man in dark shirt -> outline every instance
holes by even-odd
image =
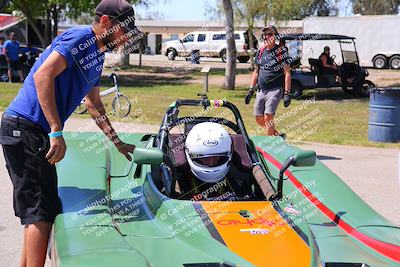
[[[333,59],[330,55],[330,47],[325,45],[323,53],[320,55],[319,60],[321,61],[322,71],[323,74],[329,74],[336,75],[338,70],[338,68]]]
[[[258,85],[258,90],[254,107],[254,114],[257,122],[260,126],[264,127],[266,131],[266,135],[280,135],[278,131],[275,129],[274,120],[274,116],[283,94],[284,94],[284,106],[289,107],[291,100],[290,94],[291,86],[291,76],[289,60],[290,58],[287,50],[285,46],[276,44],[278,32],[274,26],[268,26],[263,29],[263,33],[262,37],[264,42],[262,46],[255,56],[256,69],[254,71],[251,82],[250,88],[245,99],[245,104],[249,104],[251,98],[254,93],[257,83]]]

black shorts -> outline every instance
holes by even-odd
[[[9,70],[12,70],[17,71],[22,69],[21,64],[19,61],[10,61],[9,66],[8,65]]]
[[[25,225],[41,221],[53,223],[56,216],[61,210],[61,203],[58,196],[57,185],[57,177],[55,165],[51,165],[45,157],[46,154],[49,149],[49,138],[46,132],[38,125],[25,119],[4,114],[1,121],[0,138],[0,144],[2,144],[6,164],[13,186],[13,203],[15,215],[21,219],[21,224]]]

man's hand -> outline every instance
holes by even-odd
[[[66,150],[66,145],[63,137],[61,136],[57,137],[50,138],[50,148],[47,154],[46,153],[46,158],[47,158],[50,164],[54,164],[60,161],[64,158]]]
[[[132,161],[132,157],[128,154],[133,152],[135,148],[135,145],[125,143],[121,141],[115,143],[115,145],[118,150],[121,154],[125,155],[126,158],[130,161]]]
[[[246,105],[249,104],[254,93],[254,89],[252,88],[250,88],[247,93],[245,97],[245,103]]]
[[[286,91],[283,98],[284,104],[285,109],[287,107],[291,104],[291,97],[290,93],[286,93]]]

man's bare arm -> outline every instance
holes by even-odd
[[[67,65],[67,61],[62,55],[55,51],[53,51],[35,73],[33,76],[39,102],[43,112],[50,127],[52,132],[61,131],[62,129],[61,123],[57,109],[56,105],[55,92],[55,78],[62,72],[66,69]]]
[[[8,50],[5,46],[3,49],[6,60],[7,63],[10,64],[10,59],[8,55]]]
[[[85,103],[92,118],[100,129],[104,132],[109,139],[114,143],[116,143],[120,141],[106,114],[104,106],[99,95],[100,89],[99,87],[94,87],[85,98]]]
[[[290,65],[284,65],[285,84],[285,93],[289,94],[291,90],[291,72]]]
[[[256,66],[251,79],[251,83],[250,87],[253,88],[255,88],[257,84],[258,80],[259,70],[258,66]]]
[[[104,106],[102,102],[99,94],[100,88],[98,87],[94,87],[85,98],[85,103],[92,118],[93,118],[97,125],[114,144],[120,153],[124,154],[127,159],[131,161],[132,159],[129,153],[132,153],[135,148],[134,145],[127,144],[121,141],[118,136],[116,132],[112,126],[106,114]]]
[[[35,73],[33,77],[37,93],[39,103],[52,132],[62,131],[61,123],[56,105],[55,92],[55,79],[60,73],[66,69],[67,65],[66,59],[62,55],[55,51],[53,51]],[[55,164],[65,157],[66,147],[63,137],[60,136],[55,138],[50,138],[50,148],[46,155],[46,157],[51,164]]]

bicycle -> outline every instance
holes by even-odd
[[[103,97],[111,94],[115,92],[115,96],[112,102],[112,109],[114,114],[122,118],[126,117],[130,112],[131,110],[131,104],[128,98],[121,91],[120,93],[117,77],[117,75],[114,70],[108,77],[113,80],[114,86],[106,90],[100,92],[100,97]],[[84,97],[79,105],[75,110],[74,113],[81,114],[87,113],[87,109],[85,103],[85,99]]]

